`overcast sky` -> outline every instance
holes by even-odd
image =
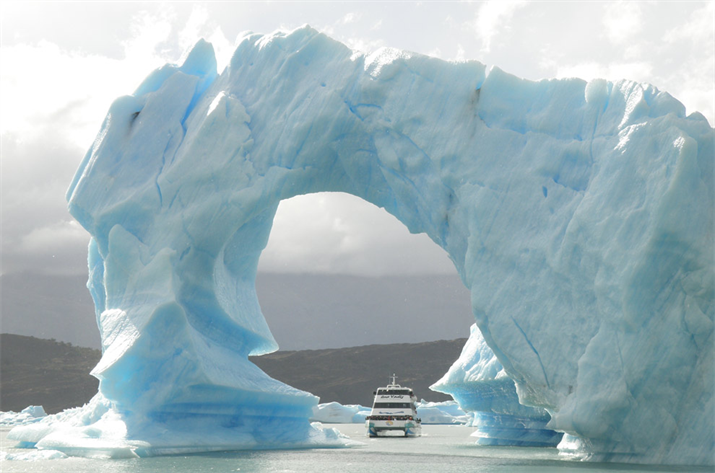
[[[270,33],[277,29],[291,30],[306,23],[353,48],[368,53],[385,45],[450,60],[476,60],[531,80],[569,77],[619,79],[624,78],[650,83],[678,98],[690,113],[698,111],[715,123],[715,2],[352,2],[334,3],[312,2],[172,3],[126,2],[108,3],[26,2],[2,2],[2,42],[0,46],[0,113],[2,141],[2,236],[0,272],[33,271],[68,274],[86,272],[86,247],[89,236],[67,213],[64,193],[82,157],[92,141],[113,98],[131,93],[148,73],[167,62],[176,63],[201,36],[211,41],[217,51],[220,69],[226,64],[241,32]],[[281,203],[269,244],[261,259],[261,270],[295,272],[331,272],[366,275],[455,272],[443,251],[423,236],[410,235],[401,223],[383,211],[345,194],[319,194],[297,198]]]

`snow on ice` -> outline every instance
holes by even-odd
[[[260,310],[254,285],[258,259],[266,243],[278,202],[297,195],[325,191],[348,192],[387,210],[415,233],[422,232],[447,251],[470,293],[477,327],[515,387],[520,402],[549,412],[548,428],[569,434],[569,444],[589,458],[648,463],[713,464],[715,361],[713,357],[714,280],[713,247],[713,129],[698,112],[687,116],[681,102],[647,84],[576,79],[528,81],[473,61],[452,63],[389,48],[364,56],[306,26],[290,33],[244,36],[227,68],[218,75],[212,46],[200,40],[181,66],[167,65],[149,75],[133,95],[117,98],[67,192],[70,211],[92,236],[89,252],[90,283],[103,345],[103,357],[92,373],[101,381],[97,400],[107,411],[88,424],[73,421],[58,431],[61,415],[12,430],[10,437],[73,454],[97,451],[143,455],[230,448],[281,448],[341,443],[341,439],[308,422],[319,399],[268,377],[246,358],[278,349]]]

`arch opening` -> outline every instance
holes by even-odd
[[[469,294],[444,252],[423,235],[412,235],[392,216],[359,198],[343,193],[318,193],[282,201],[275,218],[268,244],[262,255],[256,280],[256,289],[262,312],[282,352],[250,359],[272,377],[319,396],[322,402],[371,405],[371,394],[394,370],[426,401],[448,401],[451,396],[429,390],[429,386],[442,376],[457,357],[473,323]],[[315,350],[322,350],[310,377],[285,367],[299,358],[305,362]],[[328,356],[332,363],[321,363]],[[293,353],[294,349],[311,351]]]
[[[276,214],[268,242],[259,260],[256,285],[262,311],[282,350],[333,348],[374,344],[407,343],[465,338],[473,320],[468,292],[443,250],[423,235],[412,235],[391,215],[360,199],[343,193],[317,193],[282,201]],[[434,319],[443,321],[435,327]]]

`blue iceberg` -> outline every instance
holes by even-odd
[[[88,286],[94,300],[104,356],[92,372],[100,381],[98,397],[63,421],[57,415],[12,431],[8,438],[72,454],[143,455],[231,448],[284,448],[342,444],[341,436],[308,422],[319,399],[268,377],[247,359],[278,349],[260,310],[255,291],[256,269],[279,202],[296,195],[327,191],[350,193],[387,210],[415,233],[425,233],[449,254],[471,295],[474,316],[482,336],[515,386],[520,403],[550,412],[548,427],[579,440],[568,444],[592,459],[674,464],[713,464],[715,366],[713,340],[715,305],[713,198],[714,131],[700,113],[686,114],[682,103],[653,87],[628,81],[525,80],[476,62],[449,62],[388,48],[366,56],[306,26],[290,33],[248,34],[242,39],[226,69],[218,74],[212,45],[200,40],[181,66],[167,65],[151,73],[134,94],[116,99],[67,192],[70,211],[90,233]]]
[[[459,357],[442,378],[429,388],[433,390],[451,395],[458,403],[461,409],[472,414],[471,425],[478,428],[471,436],[477,437],[477,445],[506,446],[556,447],[562,439],[562,434],[546,428],[551,416],[542,408],[525,406],[520,403],[515,384],[486,344],[475,323],[470,330],[470,336]]]

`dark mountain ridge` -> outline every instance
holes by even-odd
[[[466,339],[459,339],[407,344],[373,345],[334,349],[282,351],[259,357],[251,357],[251,361],[272,377],[297,388],[311,392],[321,398],[320,402],[371,405],[373,392],[377,387],[386,385],[392,372],[397,374],[399,383],[413,388],[418,397],[430,401],[439,401],[452,399],[443,394],[430,391],[429,386],[439,379],[458,357]],[[0,334],[0,411],[19,411],[30,405],[43,405],[47,413],[55,413],[68,408],[84,405],[97,392],[98,380],[88,374],[101,357],[100,351],[56,341],[11,334]]]

